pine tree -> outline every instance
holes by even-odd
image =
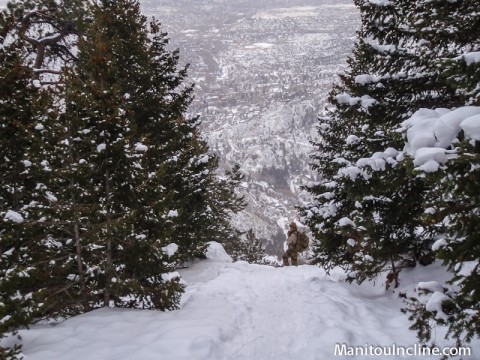
[[[99,220],[88,225],[91,235],[85,234],[87,273],[93,264],[97,264],[95,279],[90,278],[88,282],[98,294],[104,294],[104,305],[165,309],[171,309],[177,306],[182,286],[174,272],[174,266],[197,255],[203,255],[206,242],[227,234],[231,229],[228,223],[229,211],[239,211],[241,200],[234,197],[234,189],[240,178],[236,172],[226,180],[219,179],[216,173],[218,162],[215,156],[208,154],[208,147],[200,135],[198,118],[187,118],[184,114],[192,100],[193,86],[186,84],[186,68],[178,69],[178,51],[170,52],[166,50],[168,39],[155,20],[149,23],[140,13],[138,2],[130,0],[116,1],[105,0],[95,7],[93,24],[79,43],[79,56],[73,75],[66,78],[66,88],[72,97],[67,99],[64,120],[74,124],[76,138],[73,143],[74,158],[82,160],[88,170],[91,186],[85,190],[93,212]],[[92,141],[90,150],[76,146],[87,146]],[[92,247],[103,251],[88,251]]]
[[[155,71],[161,66],[152,50],[152,45],[157,39],[150,40],[145,19],[140,14],[137,1],[102,1],[94,10],[94,23],[79,43],[79,57],[74,76],[67,78],[66,86],[72,97],[67,103],[65,119],[76,124],[72,131],[84,139],[78,145],[88,144],[90,138],[90,149],[86,149],[84,158],[79,156],[82,152],[82,148],[73,149],[77,163],[88,164],[91,185],[84,194],[97,220],[91,222],[86,244],[89,251],[89,272],[95,273],[90,293],[98,295],[92,305],[97,306],[100,299],[106,307],[110,305],[147,308],[171,309],[177,306],[179,293],[182,289],[177,277],[165,278],[165,274],[171,271],[172,267],[162,249],[166,244],[161,237],[154,237],[140,220],[140,214],[148,215],[163,198],[159,197],[163,187],[153,188],[155,178],[160,175],[145,167],[149,151],[164,145],[147,143],[140,132],[156,120],[160,121],[164,113],[152,107],[153,102],[161,109],[161,98],[169,96],[164,91],[168,86],[167,82],[154,83]],[[163,127],[156,127],[154,136],[158,134],[166,140],[166,130],[174,131],[163,121]],[[146,196],[145,188],[155,192]],[[162,164],[162,158],[157,158],[155,164]],[[102,294],[103,299],[98,298]]]
[[[439,77],[435,63],[431,61],[440,51],[425,56],[423,33],[415,30],[414,25],[411,21],[419,6],[416,2],[398,0],[386,2],[355,1],[362,15],[362,27],[358,34],[359,39],[349,60],[350,70],[341,77],[342,83],[333,89],[330,98],[330,110],[325,117],[320,118],[318,151],[314,156],[313,168],[322,174],[322,182],[308,189],[315,197],[315,202],[303,211],[316,239],[313,244],[314,257],[312,261],[330,269],[336,265],[354,271],[354,278],[360,282],[387,269],[397,273],[403,262],[409,263],[424,252],[428,251],[430,240],[421,233],[423,226],[423,206],[422,197],[428,189],[427,181],[414,175],[411,165],[399,157],[404,142],[396,130],[404,119],[420,107],[447,106],[457,101],[455,92]]]
[[[236,214],[245,209],[246,203],[243,196],[240,196],[237,191],[239,184],[243,181],[244,176],[240,171],[240,167],[237,163],[221,177],[215,176],[212,180],[212,184],[207,193],[207,205],[205,229],[203,235],[204,241],[209,241],[213,240],[222,243],[224,247],[229,248],[231,242],[236,242],[239,238],[240,232],[232,226],[231,221],[232,215]]]
[[[25,198],[42,197],[43,203],[38,200],[37,224],[42,223],[34,235],[42,240],[27,249],[32,255],[30,263],[35,264],[36,302],[43,304],[34,316],[68,316],[100,306],[120,306],[155,309],[176,309],[183,288],[173,268],[181,262],[204,253],[206,241],[230,238],[234,231],[229,222],[230,215],[244,208],[243,199],[234,194],[241,177],[236,167],[224,177],[217,176],[218,160],[208,153],[208,147],[200,135],[198,118],[186,118],[184,114],[192,100],[193,86],[186,84],[187,68],[178,69],[178,51],[170,52],[166,49],[169,40],[154,19],[150,24],[140,13],[138,0],[102,1],[94,4],[82,17],[83,1],[76,10],[65,3],[34,0],[21,3],[12,3],[2,18],[2,33],[21,40],[19,48],[32,52],[30,68],[34,71],[21,70],[36,84],[31,88],[55,100],[38,109],[41,115],[38,126],[42,145],[26,144],[24,148],[38,155],[39,160],[30,166],[30,172],[39,167],[35,192],[25,192]],[[38,70],[42,65],[50,64],[63,54],[71,55],[71,42],[63,42],[70,34],[78,35],[80,28],[83,32],[78,42],[78,57],[64,58],[63,66],[75,58],[75,66],[41,73],[56,75],[53,87],[39,91]],[[54,37],[57,30],[62,34],[58,43],[39,44],[31,35]],[[24,96],[25,104],[33,105],[31,97]],[[11,266],[5,261],[5,272]]]
[[[28,249],[32,256],[31,262],[35,268],[35,288],[37,292],[35,302],[42,305],[35,316],[68,316],[79,312],[81,307],[77,298],[78,282],[79,277],[74,264],[78,267],[80,262],[78,249],[73,241],[74,226],[69,226],[69,205],[58,191],[72,188],[73,182],[66,185],[65,178],[69,179],[69,172],[65,170],[68,154],[64,149],[73,143],[65,133],[67,124],[61,122],[59,115],[64,104],[64,100],[53,85],[36,91],[51,99],[38,110],[42,115],[36,127],[41,139],[41,146],[25,148],[25,151],[34,153],[42,167],[43,177],[37,176],[37,187],[43,192],[46,203],[36,206],[42,210],[37,216],[41,221],[34,236],[42,240],[33,242],[35,246]],[[71,66],[75,57],[72,52],[78,34],[89,23],[90,13],[86,2],[82,0],[74,0],[65,2],[46,0],[29,0],[25,1],[12,1],[7,4],[7,8],[2,14],[2,31],[8,35],[8,39],[17,43],[22,52],[24,66],[30,69],[29,75],[37,89],[42,84],[59,84],[59,76],[62,72],[61,66]]]
[[[32,318],[37,314],[39,307],[36,298],[41,290],[36,281],[39,271],[38,262],[42,260],[37,251],[42,247],[43,237],[41,226],[44,211],[48,206],[47,195],[43,183],[49,170],[49,163],[42,158],[43,139],[41,134],[43,117],[42,113],[48,100],[47,96],[31,83],[31,70],[24,62],[23,45],[16,41],[9,43],[2,36],[0,51],[0,149],[2,156],[0,171],[2,182],[0,193],[0,217],[2,224],[0,228],[0,316],[2,320],[0,327],[0,338],[10,331],[14,331],[21,326],[27,326]],[[16,358],[19,348],[0,349],[1,358]]]
[[[407,309],[411,314],[412,329],[416,330],[420,340],[427,342],[432,341],[432,326],[439,324],[448,326],[448,336],[454,339],[459,347],[480,336],[479,320],[480,316],[479,280],[480,272],[478,263],[480,258],[478,243],[478,214],[480,205],[478,190],[480,148],[478,139],[470,137],[468,132],[461,132],[450,150],[456,152],[457,156],[449,161],[441,170],[429,177],[434,184],[434,195],[427,204],[432,207],[431,221],[435,224],[434,235],[439,239],[435,246],[438,250],[437,254],[454,274],[451,282],[452,286],[445,296],[441,307],[446,317],[427,311],[424,303],[415,298],[410,299]],[[455,91],[462,101],[455,106],[472,105],[480,106],[480,91],[477,84],[480,79],[480,64],[474,60],[480,48],[480,17],[480,6],[477,2],[465,0],[452,3],[448,1],[424,2],[424,9],[428,14],[422,24],[429,32],[430,48],[440,47],[448,45],[449,51],[444,53],[444,58],[437,61],[439,73]]]
[[[261,241],[258,239],[252,229],[250,229],[245,233],[237,232],[236,236],[232,237],[229,242],[227,242],[225,248],[227,252],[232,258],[235,261],[245,261],[252,264],[263,264],[263,259],[265,256],[265,248]]]
[[[245,252],[241,259],[253,264],[261,264],[262,260],[265,255],[265,250],[264,246],[254,233],[252,229],[248,229],[250,230],[246,233],[245,244]]]
[[[410,313],[410,320],[414,321],[411,329],[416,330],[418,338],[424,342],[432,342],[432,329],[437,325],[447,326],[448,330],[447,336],[455,340],[457,346],[462,346],[480,336],[479,320],[480,316],[480,304],[479,291],[480,269],[479,265],[480,253],[478,243],[479,237],[478,213],[480,209],[480,199],[478,191],[479,182],[480,154],[479,141],[468,139],[456,147],[458,157],[448,163],[444,173],[439,177],[438,196],[431,204],[435,212],[433,216],[437,221],[436,235],[439,241],[434,248],[438,248],[437,257],[443,260],[453,274],[451,281],[451,286],[442,303],[442,309],[445,316],[437,316],[436,312],[427,311],[424,301],[414,298],[409,299],[405,311]]]
[[[43,269],[44,278],[39,280],[43,281],[47,290],[43,299],[44,306],[43,317],[68,317],[88,310],[92,307],[91,298],[88,293],[86,267],[84,255],[91,244],[88,241],[95,230],[92,221],[98,208],[98,202],[92,195],[92,175],[95,171],[92,159],[97,153],[96,148],[92,146],[94,133],[90,123],[76,115],[81,113],[74,105],[83,98],[71,90],[71,82],[74,77],[72,70],[66,70],[65,74],[56,85],[54,97],[55,101],[49,111],[51,119],[45,126],[46,139],[43,150],[48,159],[51,170],[46,185],[54,202],[46,213],[47,220],[43,226],[51,245],[44,249],[44,256],[52,260],[44,262]]]
[[[50,298],[59,298],[58,293],[67,293],[71,284],[66,279],[71,273],[66,265],[71,254],[64,251],[64,245],[52,236],[51,229],[56,219],[50,215],[63,211],[51,189],[55,156],[52,150],[57,140],[51,132],[56,119],[53,103],[53,88],[41,88],[40,74],[56,74],[58,70],[46,69],[37,70],[44,64],[51,64],[65,55],[72,55],[63,40],[73,33],[73,12],[84,15],[80,2],[73,0],[68,10],[65,4],[51,1],[11,1],[0,15],[1,59],[1,97],[0,104],[2,135],[0,146],[5,157],[2,167],[2,205],[0,213],[3,223],[0,233],[1,256],[0,261],[2,305],[0,312],[4,315],[0,331],[2,338],[5,333],[28,325],[33,319],[58,313]],[[19,347],[11,349],[1,349],[1,358],[14,358],[18,355]],[[63,34],[53,41],[55,31]],[[61,299],[71,300],[69,293]]]

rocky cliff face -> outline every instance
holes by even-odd
[[[312,145],[308,142],[316,136],[315,123],[338,72],[344,69],[346,59],[351,50],[359,21],[357,11],[351,0],[142,0],[143,13],[160,19],[171,39],[171,47],[180,49],[181,57],[191,64],[190,76],[196,85],[196,99],[189,111],[202,117],[204,135],[215,153],[219,155],[223,167],[227,168],[235,163],[239,163],[246,177],[241,189],[249,204],[247,210],[235,219],[242,230],[252,229],[269,244],[267,250],[273,254],[281,254],[287,222],[295,217],[295,208],[306,195],[301,193],[300,186],[315,178],[308,165]]]

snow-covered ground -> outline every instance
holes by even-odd
[[[280,359],[311,360],[348,359],[372,359],[373,357],[334,356],[335,344],[351,346],[413,346],[417,343],[414,333],[408,330],[410,323],[400,311],[402,304],[397,292],[386,293],[381,282],[359,286],[343,283],[344,276],[339,271],[327,277],[322,270],[313,266],[275,268],[238,262],[233,264],[220,245],[214,243],[209,247],[208,260],[197,262],[181,273],[188,286],[179,311],[165,312],[113,309],[102,309],[70,319],[55,326],[48,325],[36,326],[22,332],[25,360],[117,360],[234,359],[257,360]],[[422,278],[419,268],[401,272],[402,289],[413,289],[416,283],[432,280]],[[472,348],[472,356],[464,359],[478,359],[480,355],[480,344],[476,343]],[[435,273],[441,282],[442,272],[438,264],[429,273]],[[406,357],[390,356],[377,359],[422,359],[414,356]],[[447,345],[438,334],[438,345]]]

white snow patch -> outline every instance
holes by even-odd
[[[371,83],[375,83],[381,80],[381,78],[377,76],[368,74],[364,74],[360,75],[357,75],[355,78],[355,83],[359,84],[364,85]]]
[[[456,60],[463,60],[466,62],[467,66],[469,66],[475,63],[479,63],[480,61],[480,52],[471,52],[469,53],[463,54],[460,56],[453,59]]]
[[[377,101],[369,96],[367,95],[363,95],[365,96],[362,96],[360,100],[361,100],[361,104],[362,108],[366,109],[367,110],[372,106],[377,103]]]
[[[293,6],[286,8],[276,8],[258,12],[251,18],[256,19],[279,19],[290,18],[309,17],[313,17],[318,15],[320,8],[316,7],[308,6]]]
[[[245,49],[269,49],[273,47],[274,45],[275,44],[267,43],[254,43],[253,45],[249,45],[245,46]]]
[[[436,318],[441,319],[446,319],[447,315],[443,313],[442,307],[442,303],[451,299],[441,291],[437,291],[432,294],[432,295],[427,302],[426,305],[425,309],[430,312],[436,312]]]
[[[422,109],[416,112],[412,117],[401,124],[401,130],[406,132],[407,140],[404,151],[414,158],[414,165],[420,169],[428,172],[437,171],[439,166],[454,156],[454,152],[447,149],[451,148],[459,133],[463,129],[466,136],[480,141],[480,107],[472,106],[465,106],[452,111],[445,109],[438,109],[434,110],[426,109]]]
[[[457,272],[457,274],[461,276],[470,276],[475,270],[479,263],[478,261],[467,261],[460,264],[456,264],[458,265]]]
[[[349,135],[346,140],[346,143],[350,145],[351,144],[357,143],[360,140],[358,136],[354,135]]]
[[[203,155],[197,160],[197,164],[205,164],[209,162],[210,160],[210,159],[209,155],[203,154],[205,155]]]
[[[387,6],[391,4],[391,1],[389,0],[368,0],[368,2],[369,2],[376,5],[381,6]]]
[[[447,160],[447,152],[444,148],[428,147],[424,147],[426,148],[421,148],[416,151],[415,158],[413,164],[417,166],[424,164],[429,161],[434,161],[438,163],[445,163]]]
[[[24,222],[24,219],[22,215],[17,212],[12,210],[8,210],[5,215],[4,217],[4,221],[11,221],[16,223],[20,223]]]
[[[346,104],[352,106],[356,105],[360,100],[360,98],[358,97],[352,97],[351,95],[344,92],[335,96],[335,99],[341,104]]]
[[[339,171],[339,175],[341,176],[348,177],[352,180],[354,180],[361,174],[361,170],[356,166],[347,166],[349,167],[341,168]]]
[[[418,283],[417,288],[417,289],[424,290],[425,290],[432,293],[437,292],[442,292],[443,294],[444,289],[442,285],[439,282],[435,281],[430,281],[428,282],[422,282]]]
[[[207,259],[208,259],[215,262],[226,263],[232,263],[233,261],[231,257],[226,253],[223,247],[220,243],[212,241],[208,243],[208,246],[206,254]]]
[[[464,132],[466,137],[471,138],[475,140],[480,141],[480,115],[476,115],[468,118],[461,122],[460,126]]]
[[[104,143],[100,144],[99,144],[96,149],[98,151],[96,152],[101,152],[105,150],[106,148],[106,144]]]
[[[135,151],[142,152],[146,152],[148,149],[149,148],[145,145],[139,142],[137,143],[136,143],[135,147]]]
[[[433,245],[432,246],[432,251],[436,251],[439,250],[444,247],[448,245],[447,241],[443,238],[440,239],[435,241]]]
[[[173,280],[177,278],[181,278],[180,274],[177,272],[169,272],[171,273],[166,273],[161,275],[162,280],[166,282]]]
[[[0,324],[3,324],[11,319],[11,316],[9,315],[4,316],[1,320],[0,318]]]
[[[349,226],[354,227],[355,227],[355,223],[350,219],[348,217],[344,217],[337,221],[338,226],[343,227]]]
[[[45,197],[48,198],[46,199],[52,202],[57,202],[58,200],[57,198],[52,192],[48,191],[45,193]]]
[[[426,214],[430,214],[432,215],[436,213],[436,212],[435,208],[431,207],[426,209],[425,209],[424,213]]]
[[[174,243],[172,243],[162,248],[162,251],[169,257],[173,256],[178,250],[178,245]]]
[[[178,211],[176,210],[170,210],[167,215],[168,218],[171,218],[178,217]]]

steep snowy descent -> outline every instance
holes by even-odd
[[[272,359],[353,359],[348,355],[334,356],[336,343],[350,346],[414,346],[416,342],[414,333],[408,330],[409,322],[399,310],[402,301],[393,293],[386,295],[383,286],[353,286],[342,282],[343,276],[339,271],[328,278],[321,269],[311,266],[280,268],[252,265],[242,262],[232,263],[219,244],[211,243],[207,260],[198,262],[181,273],[188,285],[181,310],[165,313],[150,311],[103,309],[70,319],[56,326],[34,326],[30,331],[22,331],[25,358],[29,360],[153,359],[233,359],[265,360]],[[425,281],[415,270],[407,274],[410,283]],[[474,355],[480,353],[480,347],[477,343],[472,349],[473,356],[465,359],[475,359]],[[392,356],[392,360],[404,358]],[[407,357],[411,359],[419,359],[423,357]]]

